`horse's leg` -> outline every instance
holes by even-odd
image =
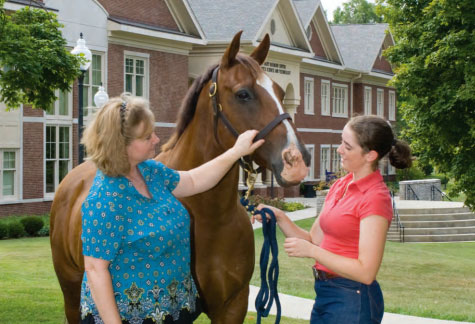
[[[244,321],[247,312],[248,304],[249,286],[245,285],[230,301],[226,302],[225,306],[218,310],[210,316],[211,320],[211,324],[242,324]]]
[[[62,280],[60,279],[60,283],[62,290],[64,298],[65,316],[66,314],[67,323],[73,324],[79,323],[80,319],[80,304],[81,284],[82,280],[76,281],[61,282]]]

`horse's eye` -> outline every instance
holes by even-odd
[[[237,98],[241,101],[248,101],[252,99],[252,97],[251,93],[247,90],[240,90],[235,94]]]

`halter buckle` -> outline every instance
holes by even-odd
[[[214,97],[216,95],[217,91],[217,83],[215,82],[213,82],[210,87],[209,93],[209,97]]]

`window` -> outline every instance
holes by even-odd
[[[321,114],[329,116],[330,114],[330,81],[326,80],[322,80],[321,83]]]
[[[364,90],[364,115],[371,115],[372,113],[372,91],[371,87],[365,87]]]
[[[314,114],[314,79],[312,78],[305,77],[304,80],[304,113],[307,114]]]
[[[103,56],[99,54],[93,54],[92,57],[91,64],[88,70],[85,74],[84,78],[83,95],[83,105],[84,109],[83,116],[85,117],[89,115],[88,107],[95,107],[94,100],[93,101],[94,96],[103,82]]]
[[[63,118],[61,117],[71,118],[72,116],[71,111],[72,113],[72,93],[60,90],[56,90],[56,95],[58,98],[46,111],[46,116],[53,116],[56,118]]]
[[[148,98],[148,56],[137,52],[135,56],[131,55],[125,55],[125,81],[124,83],[125,87],[125,91],[137,96]]]
[[[326,171],[330,172],[330,145],[321,145],[320,152],[320,179],[325,182],[326,176],[325,170]]]
[[[0,199],[7,199],[16,198],[18,194],[18,171],[17,150],[6,149],[2,149],[0,152],[0,189],[1,187],[0,195]]]
[[[45,172],[45,193],[54,193],[61,180],[64,178],[71,168],[71,126],[66,126],[46,125]]]
[[[339,84],[333,84],[333,116],[340,117],[347,117],[348,113],[347,114],[348,108],[348,101],[347,99],[348,87],[347,85]]]
[[[341,166],[340,161],[340,156],[337,151],[338,147],[339,146],[332,146],[332,150],[331,148],[332,154],[332,172],[336,173],[337,172],[339,171]]]
[[[389,91],[389,120],[395,121],[396,119],[396,96],[394,91]]]
[[[380,116],[384,116],[384,90],[382,89],[377,89],[377,115]]]
[[[314,150],[315,146],[312,144],[309,144],[305,145],[310,155],[311,159],[310,165],[309,167],[309,171],[306,177],[305,176],[305,180],[313,180],[315,179],[314,174],[315,165],[314,158]]]

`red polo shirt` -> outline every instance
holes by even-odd
[[[333,253],[350,258],[357,259],[359,254],[359,245],[360,223],[363,218],[373,215],[379,215],[391,222],[393,213],[390,195],[388,190],[379,171],[379,169],[365,177],[351,184],[354,175],[351,173],[340,179],[332,185],[325,200],[324,208],[320,216],[320,226],[324,234],[320,247]],[[317,262],[316,267],[321,270],[333,273],[333,272]],[[344,194],[346,186],[348,186],[346,194]]]

